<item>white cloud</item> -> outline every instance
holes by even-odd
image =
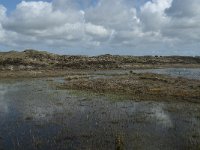
[[[165,11],[166,9],[170,8],[172,1],[173,0],[153,0],[148,2],[143,6],[141,8],[141,15],[140,13],[141,20],[143,24],[145,30],[161,30],[164,25],[169,22],[169,18],[166,16]]]
[[[82,21],[82,15],[80,12],[74,11],[68,11],[64,12],[57,10],[53,10],[52,3],[44,2],[41,1],[37,2],[27,2],[23,1],[19,4],[18,4],[16,9],[11,15],[8,19],[6,19],[4,23],[4,27],[7,29],[12,30],[19,32],[26,32],[28,33],[30,31],[47,29],[48,28],[61,26],[67,22],[74,23],[81,21]]]
[[[118,30],[123,30],[132,29],[138,22],[137,13],[135,8],[134,7],[130,8],[126,5],[125,6],[124,1],[120,0],[100,0],[97,6],[89,8],[86,12],[86,20],[90,22],[94,22],[97,24],[101,25]]]
[[[102,26],[98,25],[94,25],[90,23],[88,23],[85,25],[85,29],[86,33],[96,36],[105,37],[109,36],[110,33],[109,33],[107,29],[106,29]]]
[[[60,5],[53,3],[45,2],[39,1],[41,2],[26,2],[24,1],[17,5],[16,10],[11,13],[11,15],[3,19],[2,24],[5,30],[16,35],[20,37],[21,40],[17,39],[13,39],[13,43],[21,43],[29,41],[29,45],[32,41],[34,45],[36,42],[41,43],[41,40],[45,44],[49,44],[52,46],[53,44],[58,45],[58,43],[65,44],[63,46],[73,46],[74,42],[78,42],[74,45],[84,44],[84,46],[89,45],[94,45],[99,46],[101,41],[94,41],[98,38],[102,38],[98,40],[102,40],[104,38],[109,38],[109,34],[112,33],[102,26],[89,23],[85,23],[85,14],[83,10],[78,10],[70,8],[65,10],[60,9],[56,8]],[[61,4],[61,0],[59,4]],[[68,5],[65,7],[69,7]],[[2,13],[3,15],[3,10]]]
[[[4,40],[5,35],[4,30],[2,27],[2,22],[5,18],[6,14],[6,8],[4,6],[0,5],[0,43],[4,41],[5,39]]]
[[[170,7],[167,11],[168,15],[179,18],[182,17],[184,18],[189,17],[189,18],[194,17],[200,17],[200,1],[198,0],[174,0],[172,3],[172,7]]]
[[[52,2],[36,1],[23,1],[16,6],[16,9],[8,13],[5,7],[0,4],[0,44],[11,48],[43,48],[47,49],[52,47],[58,49],[93,49],[97,46],[99,50],[108,49],[108,50],[119,49],[129,50],[129,53],[133,53],[139,51],[149,51],[149,53],[157,51],[165,53],[168,49],[169,53],[183,50],[187,51],[189,49],[198,51],[200,36],[200,0],[150,0],[146,2],[144,1],[135,0],[131,2],[127,0],[98,0],[96,4],[92,4],[92,0],[53,0]],[[109,51],[106,53],[110,53],[113,51]],[[138,9],[139,2],[140,4]]]
[[[6,12],[6,8],[4,6],[0,5],[0,24],[3,20],[4,18],[5,20]]]
[[[200,1],[198,0],[191,0],[193,1],[185,0],[174,0],[170,8],[166,10],[166,15],[167,13],[168,18],[170,18],[170,22],[166,25],[166,29],[162,30],[162,34],[170,38],[176,37],[176,38],[180,41],[176,43],[176,48],[179,49],[190,49],[191,53],[196,50],[199,51],[199,55],[200,53],[199,46],[200,46],[198,41],[200,40]]]

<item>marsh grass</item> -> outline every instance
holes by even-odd
[[[163,100],[161,101],[172,99],[177,101],[179,99],[187,101],[191,101],[198,102],[200,95],[200,88],[192,88],[197,86],[200,84],[199,81],[192,80],[179,78],[173,78],[168,76],[162,75],[158,75],[150,73],[138,73],[136,74],[129,74],[125,75],[111,76],[108,78],[101,77],[95,78],[87,78],[87,79],[80,77],[74,79],[62,84],[59,88],[64,89],[70,89],[86,91],[92,91],[99,94],[110,95],[117,95],[117,97],[127,97],[128,99],[143,100],[147,99],[152,100]]]

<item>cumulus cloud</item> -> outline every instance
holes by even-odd
[[[0,22],[4,21],[2,20],[5,19],[6,13],[6,8],[2,5],[0,5]]]
[[[200,17],[200,4],[199,0],[191,0],[193,1],[187,0],[175,0],[172,2],[172,6],[167,10],[167,14],[174,17],[181,18],[179,17],[183,18],[190,17],[188,18],[193,17]]]
[[[93,45],[98,42],[99,43],[102,41],[94,41],[98,38],[100,40],[105,39],[103,40],[109,39],[109,35],[111,32],[103,26],[85,22],[85,14],[83,10],[78,10],[71,6],[72,2],[59,0],[60,1],[53,1],[52,3],[39,1],[40,2],[27,2],[23,1],[17,5],[16,10],[13,11],[10,16],[8,16],[2,20],[2,25],[5,30],[19,36],[21,40],[17,39],[13,39],[13,42],[17,43],[18,42],[22,43],[26,40],[34,44],[38,42],[39,43],[44,42],[42,43],[52,46],[55,41],[55,45],[66,46],[81,45],[87,46],[88,45]],[[66,9],[60,7],[65,5]],[[2,8],[2,16],[4,12]],[[95,44],[96,45],[100,44]]]
[[[106,37],[111,33],[107,32],[109,31],[107,30],[102,26],[98,25],[94,25],[90,23],[88,23],[85,25],[85,29],[86,33],[96,36],[102,37]]]
[[[41,1],[37,2],[27,2],[23,1],[19,4],[18,4],[16,9],[4,22],[4,28],[10,30],[16,31],[22,33],[24,33],[23,32],[32,34],[32,32],[39,30],[45,30],[50,28],[62,26],[69,22],[74,23],[81,22],[82,18],[81,12],[77,12],[68,10],[66,12],[62,12],[58,10],[53,10],[53,8],[52,3],[44,2]]]
[[[6,8],[4,6],[0,5],[0,43],[4,41],[4,37],[5,35],[4,30],[2,26],[2,22],[5,18],[6,14]]]
[[[176,38],[178,42],[175,43],[177,51],[179,49],[188,49],[188,54],[190,50],[192,54],[194,50],[199,51],[198,56],[200,53],[199,46],[200,46],[199,42],[200,38],[200,1],[196,0],[188,1],[190,0],[173,0],[171,7],[167,9],[165,13],[170,20],[170,21],[166,26],[166,28],[162,30],[162,34],[167,37],[172,38]]]
[[[18,4],[15,9],[11,11],[0,5],[0,41],[1,45],[11,48],[19,49],[24,48],[36,48],[43,49],[54,48],[58,50],[61,49],[98,49],[99,53],[104,53],[106,48],[110,54],[113,49],[120,49],[123,55],[123,50],[131,54],[135,54],[139,51],[150,54],[158,52],[161,54],[179,54],[187,52],[187,54],[194,54],[192,51],[200,55],[200,51],[198,50],[200,37],[200,0],[145,0],[141,1],[137,0],[132,1],[126,0],[99,0],[95,1],[89,0],[63,0],[41,1],[36,1],[23,1]]]
[[[154,0],[152,1],[148,1],[145,5],[141,7],[141,11],[140,16],[142,22],[145,30],[149,30],[152,31],[157,30],[161,30],[161,29],[169,20],[169,19],[165,13],[165,10],[171,7],[172,0]]]

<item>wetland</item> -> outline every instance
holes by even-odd
[[[64,56],[32,50],[26,50],[22,52],[13,51],[0,53],[0,150],[56,150],[113,150],[127,150],[131,149],[138,150],[155,150],[160,149],[164,150],[175,149],[181,150],[185,149],[200,150],[200,57],[172,56],[120,56],[116,55],[86,56]]]
[[[59,77],[6,79],[5,78],[0,81],[0,149],[42,149],[47,150],[52,149],[100,149],[117,149],[117,147],[124,149],[199,149],[200,147],[200,112],[199,95],[194,95],[195,91],[199,91],[199,80],[195,78],[199,73],[199,68],[189,72],[194,75],[194,79],[188,78],[188,74],[186,69],[177,69],[180,73],[178,78],[176,72],[169,74],[167,68],[158,72],[162,74],[167,72],[167,76],[165,75],[152,74],[152,70],[146,70],[150,73],[141,73],[142,70],[133,70],[95,71],[91,73],[85,72],[72,73],[63,77]],[[174,88],[174,93],[178,90],[184,90],[193,92],[193,96],[184,97],[171,95],[161,94],[155,93],[144,96],[146,91],[144,89],[157,85],[161,87],[170,88],[178,86],[180,88]],[[133,85],[145,85],[145,88],[140,91],[144,94],[135,94],[133,89],[140,89],[137,87],[130,89]],[[124,90],[118,87],[123,83]],[[130,84],[126,89],[126,82]],[[101,85],[106,90],[102,91]],[[92,85],[95,85],[96,89],[94,90]],[[139,84],[132,84],[133,81]],[[115,88],[112,88],[112,83]],[[120,93],[121,89],[123,94]]]

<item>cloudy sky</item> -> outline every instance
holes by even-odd
[[[128,55],[126,54],[135,55],[200,55],[200,0],[45,0],[41,1],[37,0],[0,0],[0,51],[11,50],[21,50],[29,48],[35,49],[46,50],[57,53],[72,54],[97,55],[106,53]]]

